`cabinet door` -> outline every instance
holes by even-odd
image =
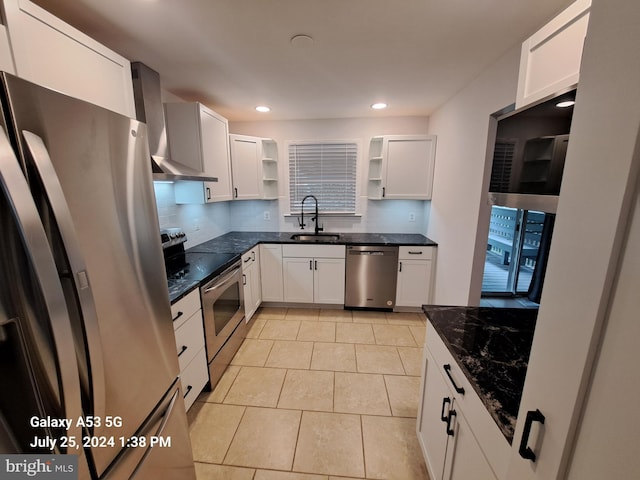
[[[283,283],[282,248],[281,244],[261,244],[259,257],[261,273],[261,285],[262,301],[284,302]]]
[[[135,111],[130,62],[31,2],[24,0],[4,0],[4,4],[8,31],[17,75],[28,80],[95,104],[135,119]]]
[[[516,103],[516,108],[520,108],[572,87],[578,83],[584,41],[587,31],[588,22],[591,0],[578,0],[523,43],[522,48]]]
[[[472,432],[463,414],[454,406],[454,410],[456,414],[450,423],[453,436],[449,436],[443,478],[447,480],[466,480],[470,479],[479,480],[496,480],[496,477],[491,468]]]
[[[256,247],[249,252],[243,255],[243,275],[244,291],[245,313],[247,324],[260,305],[262,297],[261,291],[260,278],[259,247]]]
[[[384,156],[385,167],[384,165],[385,177],[383,183],[383,197],[389,199],[431,199],[436,141],[436,136],[406,136],[404,137],[389,137],[386,141]]]
[[[251,282],[253,298],[253,314],[258,309],[262,301],[261,288],[261,277],[260,266],[258,261],[254,261],[252,268]]]
[[[243,264],[243,268],[242,279],[244,300],[245,320],[248,322],[255,311],[254,306],[255,302],[254,301],[253,286],[254,282],[252,281],[253,271],[253,265],[246,267]]]
[[[448,436],[446,430],[446,422],[441,418],[446,417],[452,405],[453,398],[439,370],[438,366],[425,347],[424,360],[426,367],[422,378],[421,391],[421,400],[417,420],[417,435],[430,476],[431,480],[442,480],[446,453]]]
[[[283,259],[284,301],[287,302],[313,303],[314,299],[314,281],[313,258],[308,258],[289,257]]]
[[[415,260],[408,259],[399,261],[396,300],[396,306],[417,307],[429,303],[431,286],[431,266],[432,264],[430,260]]]
[[[258,199],[261,195],[260,188],[261,180],[261,154],[261,139],[259,138],[236,135],[231,135],[230,139],[231,147],[232,176],[233,180],[233,197],[236,199]]]
[[[209,187],[212,193],[210,201],[218,201],[229,200],[232,198],[231,183],[231,171],[228,130],[228,121],[214,112],[203,107],[200,107],[200,117],[203,167],[203,171],[218,178],[218,182],[215,183],[205,182],[205,187]]]
[[[314,299],[315,303],[339,304],[344,304],[345,282],[345,259],[336,259],[320,258],[314,260]]]

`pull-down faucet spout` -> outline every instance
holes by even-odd
[[[323,231],[323,227],[320,227],[318,223],[319,217],[318,206],[318,202],[317,198],[313,195],[308,195],[303,198],[301,205],[301,218],[299,221],[299,225],[302,230],[305,226],[304,219],[304,205],[305,201],[309,198],[313,199],[315,203],[315,216],[310,219],[315,222],[315,234],[317,234],[322,231]]]

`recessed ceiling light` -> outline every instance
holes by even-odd
[[[562,101],[556,104],[556,107],[562,108],[566,108],[574,105],[575,103],[575,101],[571,100],[565,100],[567,101]]]
[[[255,107],[255,111],[256,110],[263,113],[270,112],[270,107],[266,106],[259,106]]]
[[[387,108],[387,104],[385,103],[375,103],[371,105],[371,108],[374,109],[379,110]]]

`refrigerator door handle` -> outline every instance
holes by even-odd
[[[5,191],[29,259],[35,274],[49,320],[52,340],[55,346],[55,352],[61,389],[61,401],[65,418],[73,420],[67,433],[69,437],[73,436],[78,440],[82,438],[82,432],[76,421],[82,416],[81,396],[78,369],[71,325],[64,295],[55,263],[42,222],[17,158],[10,144],[4,129],[0,127],[0,187]]]
[[[72,273],[72,280],[82,314],[84,335],[88,344],[88,353],[90,365],[88,369],[91,373],[91,380],[89,384],[93,410],[92,414],[101,418],[105,415],[105,384],[102,348],[95,304],[87,269],[78,244],[77,236],[68,205],[46,146],[40,137],[26,130],[22,132],[25,142],[43,186],[55,217]]]

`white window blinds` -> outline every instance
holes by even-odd
[[[321,212],[344,213],[355,213],[356,205],[356,172],[357,144],[344,142],[310,143],[289,143],[290,208],[292,213],[300,212],[302,199],[307,195],[314,195],[318,200],[318,207]],[[304,204],[309,206],[309,201]]]

